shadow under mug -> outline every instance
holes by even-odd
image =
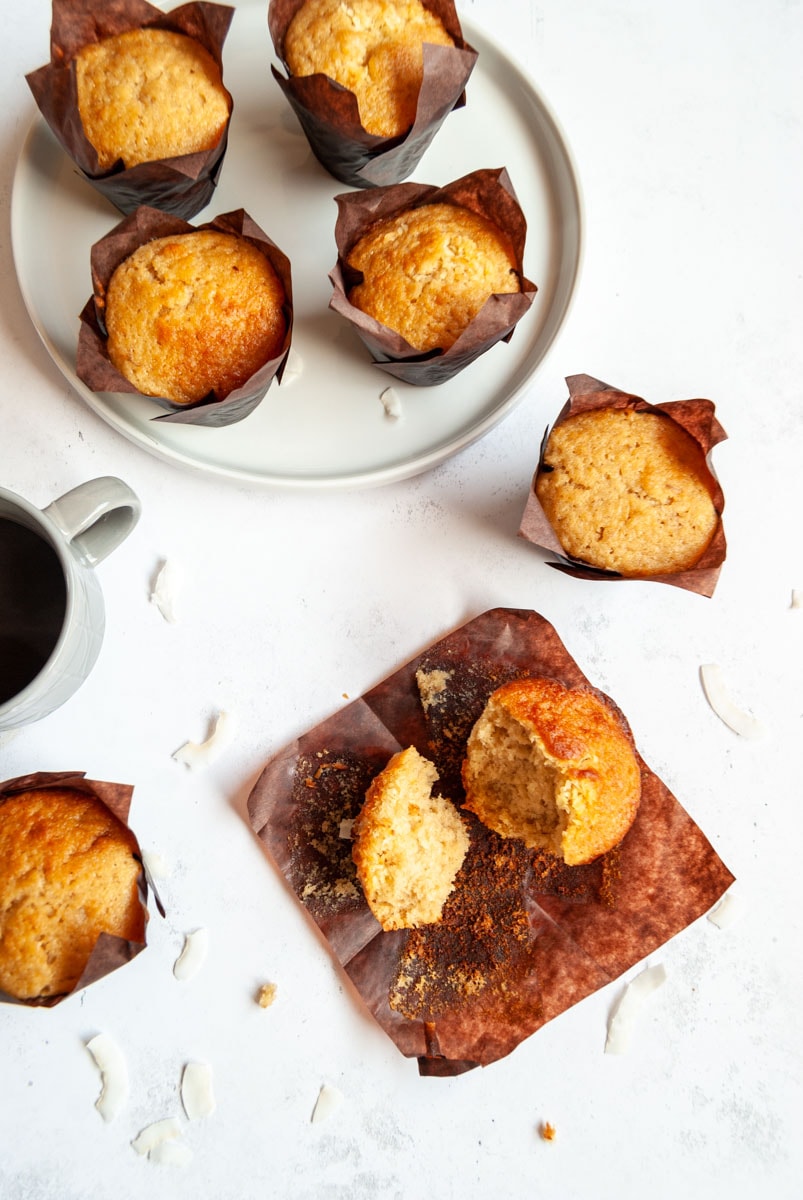
[[[114,477],[100,477],[81,484],[40,510],[15,493],[0,488],[0,731],[35,723],[62,705],[86,680],[99,655],[105,626],[103,596],[93,567],[105,558],[128,536],[140,517],[140,500],[124,482]]]

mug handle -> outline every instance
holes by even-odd
[[[63,535],[77,550],[87,565],[94,566],[108,556],[130,533],[138,521],[141,511],[140,501],[133,491],[117,477],[100,477],[82,483],[55,500],[41,511],[53,521]]]

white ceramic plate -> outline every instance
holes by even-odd
[[[511,411],[554,340],[566,316],[576,284],[581,256],[581,201],[575,170],[563,135],[543,99],[523,72],[479,31],[463,23],[464,37],[480,54],[467,88],[467,105],[449,115],[412,179],[440,186],[478,168],[506,167],[528,221],[524,273],[539,286],[535,300],[508,343],[500,343],[449,382],[433,388],[419,388],[396,381],[373,365],[352,330],[328,306],[331,289],[327,274],[336,261],[334,196],[347,189],[319,166],[269,70],[274,57],[267,27],[266,4],[250,0],[237,6],[224,50],[224,79],[235,100],[228,147],[216,195],[195,222],[243,207],[278,244],[292,261],[295,315],[293,344],[302,368],[294,380],[271,387],[260,405],[242,422],[220,429],[153,422],[163,410],[142,397],[91,392],[75,377],[74,362],[81,310],[90,294],[89,247],[122,218],[77,172],[40,116],[34,120],[16,166],[11,209],[13,254],[22,294],[34,324],[52,358],[86,403],[113,427],[146,450],[173,463],[243,481],[283,487],[363,487],[410,477],[439,463],[483,435]],[[379,397],[386,387],[393,386],[401,405],[402,417],[390,420]]]

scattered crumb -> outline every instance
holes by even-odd
[[[257,1004],[263,1009],[272,1006],[276,998],[278,989],[277,984],[269,982],[262,985],[259,989],[256,996]]]
[[[354,819],[347,819],[340,822],[339,831],[339,836],[341,839],[350,840],[353,834]]]
[[[344,692],[341,694],[343,699],[346,700],[350,699],[349,694]]]
[[[400,400],[397,393],[394,388],[388,386],[380,395],[380,400],[383,406],[386,417],[391,420],[398,420],[402,415],[402,408]]]
[[[452,672],[439,669],[429,671],[419,668],[416,672],[416,681],[418,686],[422,706],[425,712],[429,711],[430,707],[437,707],[443,700]]]
[[[546,1121],[540,1124],[539,1129],[539,1133],[543,1141],[551,1141],[555,1140],[556,1134],[556,1128],[550,1123]]]

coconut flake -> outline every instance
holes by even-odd
[[[280,383],[281,388],[287,386],[296,380],[303,373],[303,361],[300,355],[295,348],[291,346],[287,355]]]
[[[391,420],[398,420],[402,415],[402,407],[400,399],[397,393],[393,387],[388,387],[381,392],[379,398],[383,406],[386,417]]]
[[[180,981],[187,981],[196,975],[206,959],[208,948],[208,935],[206,929],[200,928],[186,935],[184,945],[180,954],[174,964],[173,971],[175,978]]]
[[[186,1064],[183,1070],[181,1082],[181,1097],[184,1110],[189,1120],[197,1120],[211,1116],[216,1106],[213,1090],[212,1071],[208,1064],[201,1062],[191,1062]]]
[[[708,915],[708,920],[720,929],[726,929],[737,920],[741,910],[741,906],[737,898],[732,892],[728,892],[714,909]]]
[[[151,1157],[158,1148],[168,1142],[179,1137],[181,1129],[178,1119],[171,1117],[153,1122],[140,1131],[136,1138],[132,1140],[131,1145],[138,1154]]]
[[[344,1098],[340,1090],[332,1085],[324,1084],[321,1088],[311,1116],[311,1123],[317,1123],[330,1117],[343,1103]]]
[[[234,739],[235,729],[235,722],[229,713],[221,711],[216,718],[215,725],[211,734],[203,743],[187,742],[175,752],[172,757],[177,761],[192,769],[209,765],[218,758]]]
[[[128,1098],[129,1086],[127,1065],[124,1055],[115,1042],[108,1034],[100,1033],[87,1042],[86,1046],[101,1074],[102,1089],[95,1103],[96,1108],[105,1121],[112,1121],[123,1108]]]
[[[622,1054],[627,1048],[637,1012],[647,996],[663,984],[666,978],[666,973],[663,965],[660,964],[646,968],[628,984],[611,1014],[608,1026],[605,1053]]]
[[[746,738],[754,739],[762,736],[764,732],[762,724],[756,719],[738,708],[731,699],[726,688],[721,669],[717,664],[707,664],[700,667],[701,682],[707,699],[713,711],[732,731]]]
[[[181,572],[171,560],[164,560],[156,576],[150,598],[151,603],[155,605],[165,620],[171,624],[177,623],[178,618],[177,597],[182,580]]]

